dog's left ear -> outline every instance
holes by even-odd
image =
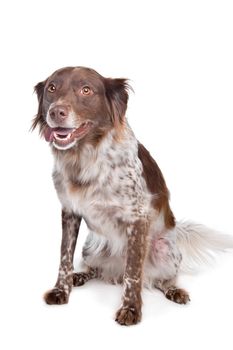
[[[36,92],[38,100],[38,110],[37,114],[33,120],[32,123],[31,130],[33,131],[39,124],[40,129],[40,133],[42,131],[44,123],[44,119],[42,111],[42,106],[44,89],[46,82],[47,81],[42,81],[44,82],[40,82],[34,87],[34,91]]]
[[[127,107],[128,97],[129,97],[128,93],[129,89],[131,89],[130,85],[128,83],[127,79],[119,78],[121,79],[116,79],[106,78],[105,80],[106,96],[109,103],[112,122],[116,126],[120,124],[123,124],[125,120],[125,115]]]

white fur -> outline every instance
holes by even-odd
[[[113,226],[117,218],[130,223],[138,219],[138,215],[145,216],[149,214],[151,197],[146,187],[145,181],[141,175],[142,171],[142,166],[137,156],[137,142],[133,134],[129,134],[125,141],[121,143],[114,142],[114,134],[109,133],[98,148],[88,145],[85,146],[80,155],[79,164],[80,172],[77,176],[77,180],[83,183],[93,182],[84,193],[79,191],[75,192],[71,191],[69,187],[69,174],[67,174],[63,164],[58,158],[55,164],[55,171],[59,173],[63,180],[63,183],[67,184],[63,190],[58,193],[63,207],[83,217],[91,226],[90,228],[101,234],[105,234],[109,235],[109,231],[114,231]],[[136,196],[138,213],[134,215],[132,201],[128,194],[130,192],[129,188],[132,184],[134,180],[136,183],[136,192],[131,194]],[[129,162],[123,166],[119,166],[120,162]],[[120,189],[121,195],[117,196],[116,194]],[[130,172],[131,178],[127,177]],[[115,166],[114,171],[111,165]]]
[[[200,265],[206,264],[210,264],[214,260],[214,256],[219,252],[223,252],[233,248],[233,239],[230,235],[226,235],[206,227],[206,226],[194,223],[190,221],[182,221],[177,223],[176,227],[177,239],[177,244],[181,252],[183,257],[181,267],[182,272],[192,272],[200,267]]]
[[[118,278],[122,276],[124,272],[125,261],[126,255],[126,247],[127,245],[126,236],[122,235],[120,238],[118,232],[113,232],[109,238],[103,236],[95,233],[94,232],[90,232],[86,241],[85,245],[85,249],[87,249],[89,254],[87,258],[84,257],[85,262],[88,266],[95,267],[100,267],[102,271],[102,276],[107,280],[112,280],[116,282]],[[109,251],[109,255],[106,257],[108,258],[100,256],[102,251],[107,244]]]
[[[66,150],[71,148],[76,144],[77,140],[74,140],[74,141],[66,145],[60,146],[54,141],[53,142],[53,146],[59,150]]]

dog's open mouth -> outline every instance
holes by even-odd
[[[63,128],[61,127],[51,128],[47,126],[44,132],[44,136],[46,141],[55,143],[57,145],[61,147],[64,147],[72,143],[73,143],[74,140],[82,138],[83,136],[87,134],[92,125],[93,124],[89,121],[83,123],[77,128]]]

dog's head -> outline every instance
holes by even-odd
[[[37,114],[33,121],[32,129],[39,125],[41,134],[45,137],[46,141],[51,142],[54,147],[62,150],[69,149],[84,140],[93,140],[99,138],[113,128],[119,128],[124,124],[128,98],[128,90],[129,86],[126,79],[117,79],[105,78],[92,69],[81,67],[67,67],[54,72],[51,76],[44,81],[37,84],[35,88],[38,98],[39,105]]]

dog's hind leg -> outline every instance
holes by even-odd
[[[100,272],[98,268],[96,268],[88,267],[88,270],[85,272],[74,273],[73,276],[73,286],[80,286],[84,285],[87,281],[92,280],[90,279],[100,278]]]
[[[190,301],[189,294],[183,289],[177,287],[176,284],[176,278],[172,278],[174,279],[166,280],[155,280],[153,286],[158,289],[162,291],[166,297],[168,299],[174,302],[181,304],[186,304]]]
[[[190,300],[188,293],[184,289],[178,288],[176,282],[179,271],[182,258],[181,254],[177,245],[175,237],[175,232],[171,230],[166,232],[162,237],[153,239],[151,242],[151,249],[150,253],[148,257],[148,263],[150,267],[147,271],[149,271],[149,277],[151,274],[151,281],[150,285],[162,291],[168,300],[181,304],[186,304]]]

